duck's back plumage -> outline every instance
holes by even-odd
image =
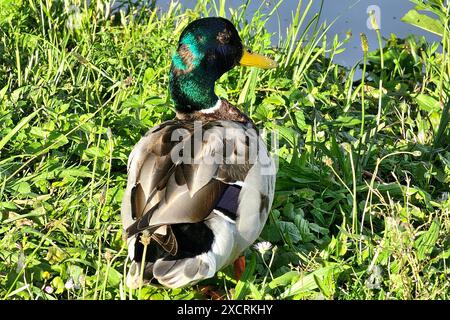
[[[181,287],[211,277],[224,266],[234,261],[259,235],[265,223],[273,198],[275,175],[274,165],[252,124],[244,118],[239,121],[213,119],[214,115],[208,114],[206,121],[198,122],[191,119],[168,121],[150,130],[137,144],[130,155],[128,163],[128,180],[121,211],[123,226],[128,240],[129,254],[132,261],[127,281],[129,287],[139,286],[139,275],[143,249],[140,239],[144,231],[151,239],[147,251],[144,278],[147,282],[153,279],[168,287]],[[230,106],[223,101],[224,108]]]

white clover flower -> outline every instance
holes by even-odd
[[[72,278],[69,278],[65,284],[66,285],[64,285],[67,290],[73,289],[75,286],[74,282]]]
[[[263,255],[272,248],[272,244],[270,242],[266,241],[262,241],[254,245],[253,248],[260,252],[261,255]]]
[[[45,292],[49,294],[52,294],[54,291],[53,287],[52,287],[49,285],[47,285],[44,289]]]

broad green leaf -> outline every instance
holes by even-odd
[[[429,229],[419,236],[414,242],[414,246],[417,250],[417,253],[419,260],[424,260],[426,256],[431,253],[435,245],[439,235],[440,225],[439,220],[433,220],[433,221]]]
[[[328,124],[331,125],[336,126],[334,125],[345,127],[352,127],[361,123],[361,119],[356,117],[346,116],[338,116],[338,118],[337,119],[333,121],[329,121]]]
[[[305,117],[303,111],[299,110],[298,109],[295,113],[295,115],[296,125],[297,125],[299,129],[307,131],[306,130],[308,129],[309,125],[307,124],[306,123]]]
[[[122,279],[122,274],[113,268],[111,267],[108,272],[108,284],[114,287],[117,287]]]
[[[56,292],[54,293],[59,294],[63,292],[64,292],[65,289],[64,282],[61,277],[57,276],[59,277],[55,277],[51,282],[52,287],[57,290],[54,291]]]
[[[436,112],[440,111],[440,105],[438,101],[432,97],[428,95],[424,94],[418,94],[414,99],[418,104],[420,109],[425,111],[432,112]]]
[[[328,297],[332,294],[331,293],[327,284],[328,284],[326,280],[324,280],[328,277],[325,275],[323,279],[322,279],[316,275],[314,275],[314,279],[320,291],[327,297]]]
[[[85,167],[77,167],[79,168],[74,168],[62,170],[60,174],[61,177],[91,177],[92,175],[92,173],[88,171],[89,170]]]
[[[90,160],[95,158],[96,157],[102,158],[102,157],[106,156],[106,155],[103,149],[99,147],[95,146],[92,146],[84,151],[83,154],[83,159],[86,160]]]
[[[18,193],[21,194],[28,194],[31,192],[31,188],[29,183],[27,182],[21,181],[13,186],[13,190]]]
[[[444,27],[440,21],[429,16],[425,14],[421,14],[417,11],[413,9],[407,12],[401,19],[402,21],[417,27],[438,35],[442,37],[444,33]]]
[[[275,127],[281,137],[288,141],[289,143],[292,147],[296,147],[297,143],[299,139],[299,133],[291,127],[277,126]]]
[[[280,241],[282,239],[279,231],[277,225],[276,225],[272,223],[268,223],[264,228],[262,233],[261,236],[264,239],[272,243],[276,243]]]
[[[0,90],[0,102],[1,102],[6,94],[7,91],[9,87],[9,84],[8,84]]]
[[[31,135],[42,139],[46,139],[50,134],[50,132],[40,127],[34,126],[30,128],[29,132]]]
[[[268,97],[263,100],[263,104],[270,104],[278,106],[281,106],[285,104],[285,102],[283,98],[279,95],[276,95],[276,94]]]
[[[283,292],[280,296],[282,299],[296,295],[300,293],[311,291],[318,289],[319,287],[315,278],[317,277],[322,279],[326,276],[331,272],[331,276],[336,277],[345,270],[350,267],[343,265],[339,265],[334,263],[329,265],[325,266],[307,274],[302,277],[295,283],[289,288]]]
[[[317,193],[313,190],[309,188],[303,188],[295,191],[295,192],[300,198],[313,201],[316,194]]]
[[[326,228],[324,228],[314,223],[309,223],[309,227],[311,230],[321,234],[323,234],[325,235],[329,233],[329,230]]]
[[[289,203],[286,204],[282,212],[283,216],[292,220],[293,220],[294,216],[294,204],[289,202]]]
[[[150,67],[145,70],[143,80],[143,85],[146,86],[151,84],[155,77],[155,71],[154,69]]]
[[[159,97],[151,97],[146,100],[144,105],[147,107],[157,106],[164,105],[166,102],[166,100]]]
[[[314,233],[313,235],[310,230],[310,226],[309,222],[300,215],[296,215],[298,216],[295,216],[294,221],[296,227],[301,237],[302,242],[309,242],[315,239]]]
[[[26,117],[21,120],[13,129],[0,140],[0,151],[13,136],[33,118],[43,109],[41,108],[40,108],[35,111]]]
[[[17,206],[12,202],[0,202],[0,212],[8,210],[17,210]]]
[[[290,222],[282,221],[277,221],[277,224],[280,230],[280,231],[284,236],[289,238],[292,242],[294,244],[300,241],[301,240],[301,236],[299,230],[294,223]]]
[[[48,147],[48,148],[53,149],[57,149],[66,144],[69,142],[68,138],[63,134],[56,132],[52,132],[49,137],[48,140],[49,140]]]
[[[299,272],[297,271],[290,271],[274,279],[268,284],[271,289],[273,289],[279,286],[285,286],[293,282],[293,280],[294,280],[300,276]]]

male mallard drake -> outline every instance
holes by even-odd
[[[252,53],[243,46],[237,31],[231,22],[222,18],[203,18],[190,23],[181,34],[177,50],[173,56],[170,72],[170,90],[177,114],[175,120],[165,122],[151,129],[135,146],[128,159],[128,181],[122,204],[121,216],[124,230],[128,243],[129,256],[132,261],[127,278],[127,286],[134,288],[139,286],[142,265],[144,283],[156,281],[165,286],[173,288],[186,286],[211,277],[223,267],[231,263],[249,246],[257,239],[266,221],[273,199],[275,179],[275,168],[264,144],[257,134],[251,120],[226,100],[218,98],[214,92],[215,81],[223,74],[237,65],[271,68],[276,66],[275,62],[268,58]],[[147,244],[145,258],[143,242]]]

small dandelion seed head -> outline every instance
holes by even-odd
[[[266,241],[262,241],[254,245],[253,248],[260,252],[263,255],[272,248],[272,244],[270,242]]]

